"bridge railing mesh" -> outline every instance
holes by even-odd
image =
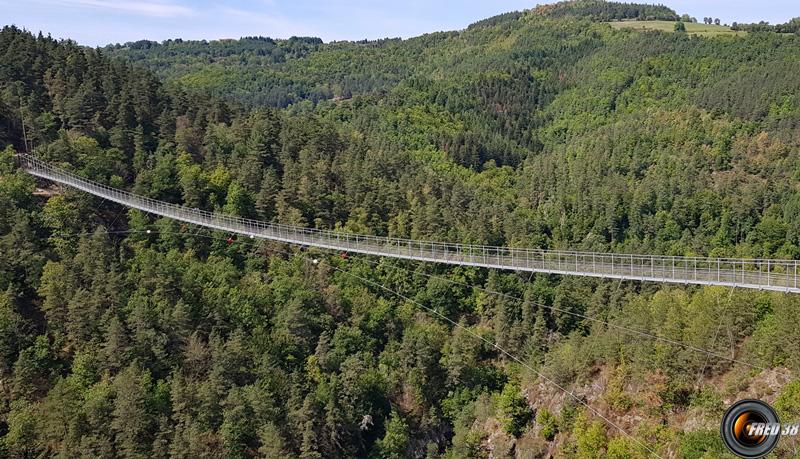
[[[181,221],[233,233],[296,244],[366,254],[445,263],[573,275],[692,284],[720,285],[784,291],[799,293],[798,260],[689,257],[550,250],[451,243],[356,234],[288,225],[211,212],[156,200],[104,185],[51,165],[33,156],[19,155],[20,166],[33,175],[52,180],[126,206]]]

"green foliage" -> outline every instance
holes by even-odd
[[[619,412],[626,412],[632,408],[633,403],[625,387],[628,377],[628,367],[623,361],[614,371],[610,377],[607,386],[605,394],[605,399],[613,409]]]
[[[747,34],[738,29],[721,25],[707,24],[709,23],[701,24],[694,21],[689,21],[693,18],[685,18],[683,16],[679,22],[683,24],[683,30],[676,30],[676,22],[668,20],[642,21],[631,21],[611,22],[607,23],[614,29],[627,29],[645,32],[650,31],[658,31],[668,33],[676,32],[681,33],[686,33],[695,36],[709,37],[730,36],[741,36]]]
[[[602,421],[589,419],[585,413],[581,412],[574,421],[573,432],[577,446],[576,457],[584,459],[598,459],[605,456],[607,443],[607,439],[605,425]]]
[[[740,30],[752,32],[768,32],[785,33],[787,34],[792,33],[797,34],[800,29],[800,18],[796,17],[785,23],[772,25],[767,22],[763,21],[747,24],[734,22],[731,27],[735,30]]]
[[[533,414],[520,387],[541,387],[488,341],[524,358],[561,385],[573,387],[611,370],[608,386],[598,395],[615,417],[636,410],[648,440],[667,456],[714,457],[725,454],[714,432],[701,430],[676,437],[671,421],[688,412],[713,420],[722,408],[719,391],[707,386],[732,370],[731,362],[670,344],[670,340],[766,366],[799,370],[797,300],[786,295],[712,288],[687,289],[538,275],[531,279],[514,274],[332,257],[312,252],[327,263],[312,265],[271,243],[256,243],[169,221],[40,183],[15,168],[13,154],[22,148],[22,120],[41,157],[102,183],[192,207],[339,231],[496,245],[682,255],[797,258],[800,254],[800,207],[797,128],[800,118],[798,37],[765,33],[710,39],[667,33],[633,33],[625,28],[674,29],[678,16],[666,7],[584,0],[486,19],[458,32],[434,33],[406,40],[325,43],[314,38],[139,42],[93,50],[7,27],[0,32],[0,455],[14,457],[423,457],[488,457],[489,426],[499,420],[505,433],[497,450],[549,450],[542,440],[526,434]],[[535,417],[544,440],[558,439],[566,457],[642,457],[639,447],[566,402],[556,417],[542,408]],[[375,285],[383,285],[438,311],[460,325],[438,320]],[[794,385],[789,384],[775,404],[787,417],[798,410]],[[582,314],[661,337],[661,342],[585,319]],[[681,20],[688,34],[730,32]],[[476,292],[467,285],[480,285],[511,297]]]
[[[732,457],[723,443],[718,430],[699,430],[692,432],[688,432],[681,437],[678,451],[681,456],[690,459],[708,459],[716,457]]]
[[[780,394],[773,405],[781,419],[795,419],[800,418],[800,382],[796,381],[793,381],[784,386],[781,390]]]
[[[380,457],[390,459],[397,459],[407,457],[407,449],[409,441],[409,437],[408,426],[401,416],[393,410],[385,426],[385,433],[383,437],[377,444]]]
[[[7,291],[0,294],[0,374],[8,375],[17,356],[21,343],[20,336],[24,322],[22,317],[17,311],[15,306],[12,301],[11,292]]]
[[[110,426],[115,435],[115,441],[122,457],[140,457],[148,455],[151,451],[153,441],[155,437],[157,404],[153,396],[152,376],[147,372],[143,372],[133,363],[116,377],[113,385],[115,394],[115,402]]]
[[[46,391],[59,368],[52,348],[46,336],[38,335],[31,345],[21,350],[17,359],[14,363],[13,372],[14,376],[13,383],[13,392],[16,398],[23,398],[32,399]]]
[[[797,315],[792,312],[797,306],[797,299],[792,296],[780,296],[771,298],[766,308],[767,312],[756,325],[752,340],[747,343],[747,352],[767,365],[783,365],[795,369],[800,368],[800,360],[792,349],[796,342],[792,336],[798,325]]]
[[[519,385],[512,383],[507,383],[497,398],[497,405],[500,419],[505,432],[518,438],[523,432],[533,416],[533,413],[528,403],[527,399],[521,391]]]
[[[492,403],[488,394],[482,394],[476,400],[465,403],[460,411],[453,416],[454,434],[451,447],[449,447],[443,457],[450,458],[470,457],[481,458],[485,458],[489,455],[485,448],[483,448],[483,443],[488,435],[486,431],[480,427],[480,423],[485,422],[486,418],[490,415]]]
[[[552,441],[558,432],[558,425],[557,418],[545,408],[541,408],[537,411],[535,420],[540,426],[540,433],[543,438],[549,441]]]
[[[692,396],[691,402],[691,406],[696,408],[708,419],[712,420],[721,419],[725,411],[723,402],[719,394],[715,391],[713,387],[705,387]]]
[[[599,21],[624,20],[628,19],[641,20],[651,20],[655,19],[672,20],[678,19],[678,15],[674,11],[663,5],[657,5],[630,3],[620,3],[601,0],[568,0],[550,5],[538,6],[537,11],[554,17],[579,16],[590,18]]]
[[[2,439],[3,450],[7,451],[12,456],[27,457],[34,456],[42,452],[42,445],[37,439],[37,418],[36,407],[23,400],[17,400],[12,405],[7,417],[8,431]]]
[[[605,457],[612,459],[644,459],[651,455],[644,451],[642,447],[629,438],[622,436],[618,436],[611,439],[608,443],[605,453]]]

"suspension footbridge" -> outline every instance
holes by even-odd
[[[543,273],[666,283],[712,285],[800,293],[800,283],[797,260],[688,257],[568,251],[463,244],[363,235],[280,224],[215,213],[156,200],[107,186],[84,178],[76,174],[49,164],[31,155],[19,155],[18,160],[21,168],[32,175],[68,186],[125,206],[174,220],[241,235],[304,246],[385,257],[447,264]]]

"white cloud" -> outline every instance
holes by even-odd
[[[89,8],[93,9],[135,14],[154,17],[168,18],[188,15],[192,13],[191,9],[182,5],[161,1],[155,1],[99,0],[37,0],[41,3],[46,3],[78,8]]]

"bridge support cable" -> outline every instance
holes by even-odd
[[[618,324],[592,316],[536,302],[530,302],[531,305],[553,312],[569,315],[576,318],[608,327],[630,335],[637,336],[681,348],[707,356],[706,365],[713,358],[748,367],[763,372],[766,368],[734,357],[730,357],[696,346],[662,336],[656,335],[647,331]],[[366,257],[357,258],[361,261],[372,265],[379,269],[387,269],[404,272],[411,276],[421,276],[476,290],[491,295],[520,303],[528,301],[520,297],[471,284],[436,275],[418,271],[413,271],[394,264],[386,265]],[[140,229],[136,230],[104,231],[101,234],[132,235],[130,234],[150,235],[167,234],[176,236],[197,237],[211,240],[226,241],[227,237],[219,237],[207,234],[166,231],[159,229]],[[299,254],[271,247],[268,251],[291,256],[295,256]],[[257,241],[252,239],[239,242],[248,245],[256,245]],[[96,232],[88,232],[74,235],[77,236],[91,236]],[[319,259],[312,259],[315,265],[319,263]],[[732,296],[733,288],[731,288],[728,297]],[[200,230],[203,226],[195,226]]]
[[[655,458],[661,457],[656,451],[586,402],[583,398],[568,390],[554,379],[549,377],[526,362],[468,327],[459,323],[438,311],[384,285],[335,266],[328,264],[331,268],[366,284],[381,289],[423,309],[431,315],[447,322],[456,328],[460,328],[472,337],[488,345],[529,371],[574,400],[611,427],[617,430],[623,436],[628,438],[640,448]]]
[[[623,436],[628,438],[646,453],[656,458],[661,458],[651,447],[603,414],[583,399],[557,382],[554,378],[549,377],[529,364],[521,358],[513,354],[496,343],[479,334],[472,329],[452,319],[435,309],[409,297],[381,283],[371,280],[327,262],[302,253],[294,253],[270,247],[270,251],[290,256],[300,256],[304,261],[311,262],[312,266],[324,265],[331,269],[365,284],[384,291],[412,304],[418,307],[433,317],[445,321],[455,328],[459,328],[476,340],[483,342],[544,381],[571,398],[577,403],[602,420],[611,427],[617,430]],[[147,234],[165,233],[157,230],[146,230]],[[224,240],[213,236],[202,236],[211,239]],[[253,240],[243,242],[253,244]],[[141,233],[141,230],[131,231]]]
[[[391,270],[404,272],[411,276],[418,275],[429,278],[468,288],[501,298],[520,303],[527,302],[533,306],[557,313],[569,315],[578,319],[594,323],[632,335],[637,336],[705,355],[709,360],[713,358],[748,367],[757,370],[763,371],[767,368],[739,359],[719,354],[703,348],[638,329],[618,324],[592,316],[541,303],[526,300],[520,297],[471,284],[424,272],[413,271],[393,264],[385,265],[361,256],[359,259],[378,268],[387,268]]]

